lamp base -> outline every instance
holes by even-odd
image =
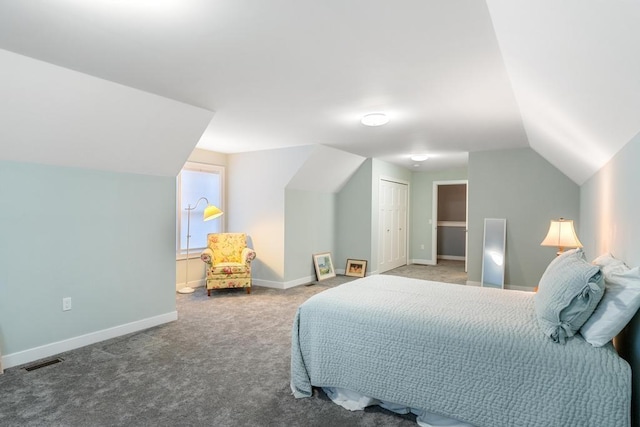
[[[189,294],[194,292],[195,290],[192,288],[187,286],[187,287],[180,288],[177,292],[183,294]]]

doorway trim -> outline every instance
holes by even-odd
[[[433,181],[432,202],[432,216],[430,222],[432,233],[432,252],[430,265],[437,265],[438,258],[437,253],[438,203],[438,187],[446,185],[455,185],[466,184],[466,193],[465,232],[465,255],[464,259],[465,263],[465,272],[467,272],[468,256],[468,210],[469,212],[468,199],[469,187],[468,180],[444,180],[440,181]]]

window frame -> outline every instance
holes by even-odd
[[[186,248],[181,249],[181,235],[186,232],[186,228],[183,232],[182,223],[183,216],[186,212],[185,207],[181,206],[182,198],[182,185],[181,178],[184,170],[208,173],[214,174],[218,174],[220,178],[220,205],[215,205],[225,212],[226,206],[225,187],[225,175],[226,171],[225,166],[187,161],[177,176],[176,189],[176,260],[183,260],[187,259]],[[204,247],[189,247],[189,259],[199,258],[201,251],[205,249]],[[225,232],[224,214],[220,219],[220,232]]]

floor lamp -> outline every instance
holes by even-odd
[[[186,271],[185,276],[185,284],[186,286],[178,290],[179,293],[186,294],[193,293],[194,289],[188,285],[189,256],[190,240],[190,219],[191,211],[195,210],[201,201],[205,201],[207,205],[204,211],[203,220],[208,221],[216,218],[222,215],[223,213],[220,209],[213,205],[210,205],[208,200],[204,197],[200,197],[192,208],[191,203],[185,209],[187,212],[187,234],[186,263],[185,267]]]

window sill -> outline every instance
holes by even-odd
[[[199,259],[201,252],[206,248],[193,248],[195,249],[190,249],[189,254],[189,259]],[[176,255],[176,261],[182,261],[187,259],[186,252],[185,253],[181,253]]]

